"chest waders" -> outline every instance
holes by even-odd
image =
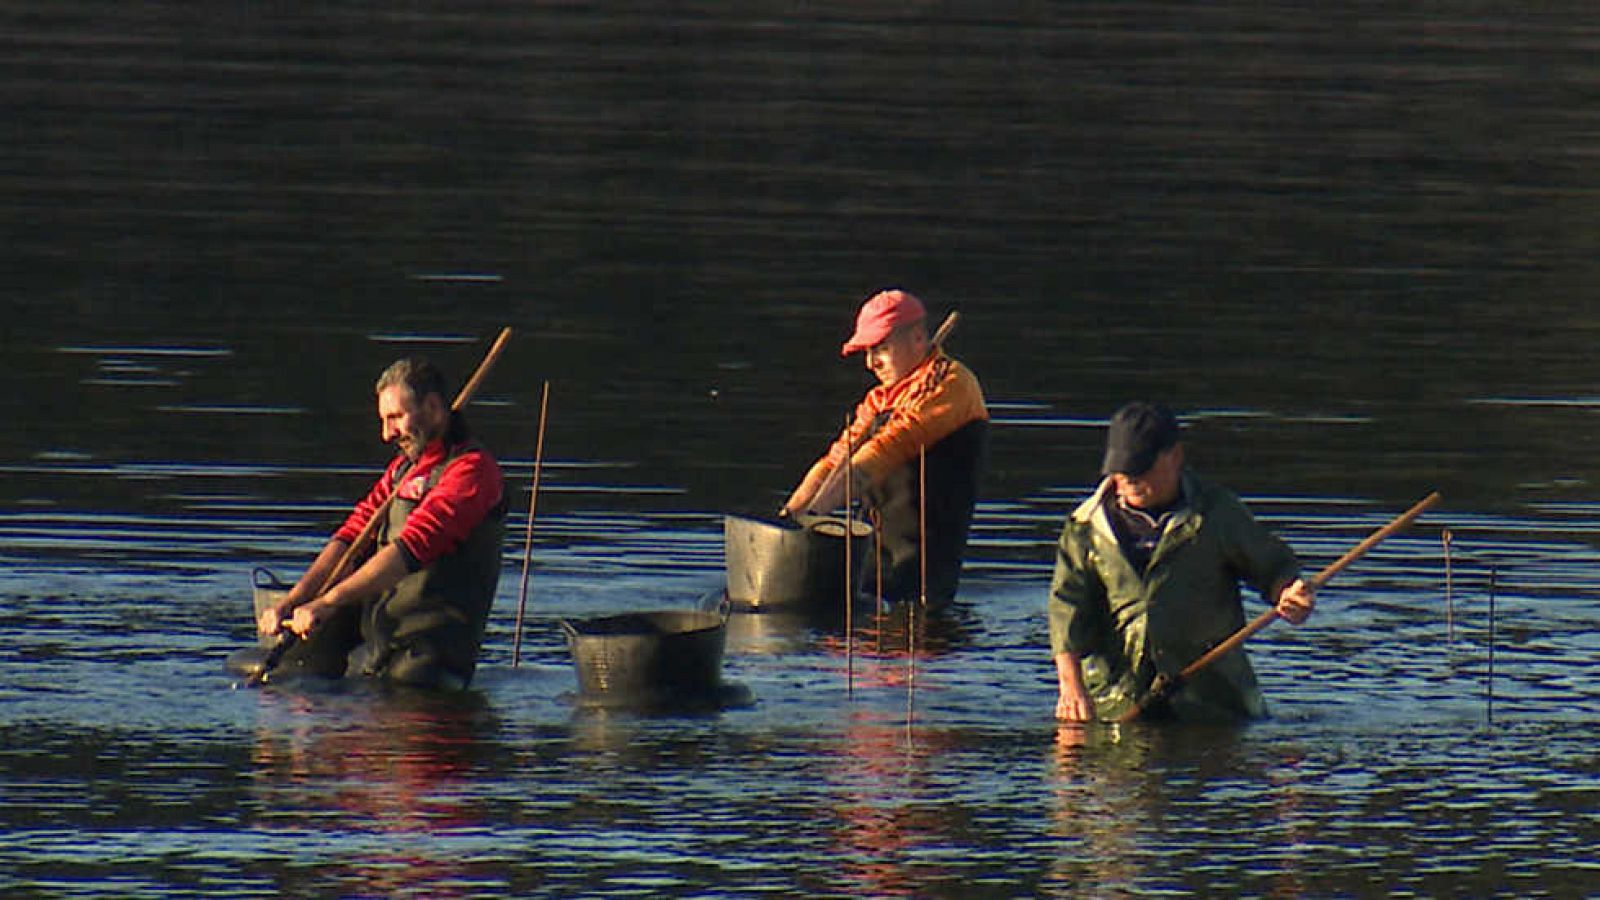
[[[470,684],[500,574],[506,504],[502,499],[453,551],[403,578],[397,585],[362,606],[360,621],[361,644],[350,656],[346,675],[373,677],[415,686],[461,688]],[[414,500],[396,497],[377,533],[377,545],[382,548],[398,535],[423,496],[436,485],[445,470],[460,454],[477,448],[473,444],[459,445],[427,476],[421,496]],[[396,492],[406,476],[402,473],[395,481]]]
[[[920,464],[917,458],[893,470],[882,482],[866,490],[865,504],[878,512],[882,557],[868,561],[882,567],[885,601],[896,602],[917,600],[921,593],[921,504],[926,501],[927,601],[932,608],[946,605],[955,597],[977,492],[979,476],[986,456],[988,421],[980,419],[969,422],[926,450],[926,498],[920,490]],[[871,584],[874,578],[870,564],[866,583]]]

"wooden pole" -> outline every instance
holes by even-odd
[[[853,697],[853,571],[852,567],[853,521],[852,515],[853,459],[851,454],[846,454],[843,468],[844,472],[844,604],[847,658],[847,697]],[[845,428],[849,427],[850,421],[847,415]]]
[[[1488,622],[1487,669],[1485,685],[1486,705],[1486,727],[1493,727],[1494,678],[1494,659],[1496,636],[1495,606],[1497,583],[1497,567],[1491,566],[1489,570],[1488,591]]]
[[[365,551],[375,535],[379,522],[385,517],[397,494],[392,491],[379,506],[351,544],[347,547],[314,594],[313,599],[325,593],[346,574],[346,570],[358,554]],[[469,380],[460,391],[450,407],[452,413],[459,411],[469,402],[501,354],[512,333],[511,327],[504,327]],[[277,641],[264,658],[260,669],[246,677],[245,685],[255,685],[265,682],[284,655],[300,639],[293,632],[284,630]]]
[[[960,315],[958,311],[951,311],[936,330],[930,342],[932,347],[936,350],[941,348],[960,321]]]
[[[876,509],[871,509],[869,513],[873,539],[874,579],[875,583],[874,596],[874,616],[875,652],[882,653],[883,649],[884,606],[883,601],[883,559],[881,533],[881,516]]]
[[[918,461],[919,577],[919,593],[917,599],[908,603],[907,623],[908,641],[908,678],[907,721],[908,735],[914,718],[914,701],[916,670],[916,635],[917,613],[919,605],[925,610],[927,605],[926,512],[926,444],[919,444]]]
[[[537,433],[533,476],[527,521],[518,606],[514,629],[512,668],[518,668],[520,660],[520,647],[523,631],[523,624],[530,570],[532,537],[541,475],[547,409],[549,400],[550,385],[547,379],[543,384]]]
[[[1279,618],[1275,605],[1187,666],[1174,677],[1157,677],[1148,694],[1116,720],[1120,723],[1128,722],[1140,715],[1151,703],[1170,695],[1187,680],[1228,653],[1236,649],[1252,636]],[[1442,498],[1438,492],[1432,492],[1404,513],[1366,538],[1312,578],[1310,585],[1314,590],[1319,589],[1338,573],[1365,554],[1380,542],[1408,525]]]
[[[1452,547],[1453,537],[1450,529],[1445,528],[1440,532],[1444,551],[1445,577],[1447,644],[1447,661],[1453,666],[1454,629],[1453,624],[1453,560]]]

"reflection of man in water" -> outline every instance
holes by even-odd
[[[835,475],[850,454],[851,494],[877,513],[884,558],[881,563],[886,601],[915,600],[922,588],[920,519],[927,518],[927,599],[934,606],[949,602],[956,593],[986,440],[988,416],[981,388],[972,372],[931,343],[923,305],[913,294],[889,289],[868,299],[859,310],[855,331],[842,348],[842,355],[864,352],[866,366],[880,381],[857,406],[853,421],[808,472],[779,514],[827,513],[844,502],[845,479]],[[925,447],[927,496],[920,489],[920,455]]]
[[[277,886],[287,895],[334,893],[342,896],[411,897],[452,897],[484,875],[480,864],[462,855],[449,839],[452,834],[488,832],[498,821],[484,801],[486,761],[502,759],[501,724],[480,693],[397,692],[372,689],[318,695],[311,714],[298,710],[295,729],[261,728],[252,747],[251,764],[260,777],[248,778],[246,790],[258,808],[270,811],[271,827],[317,835],[326,853],[306,879],[291,878]],[[496,784],[507,784],[505,770],[495,768]]]
[[[500,468],[490,454],[469,437],[462,415],[448,409],[443,373],[426,361],[410,358],[397,361],[381,375],[375,387],[382,437],[401,451],[282,602],[262,612],[258,626],[267,635],[287,628],[304,639],[315,636],[325,646],[305,649],[307,656],[328,657],[328,642],[346,642],[332,653],[353,648],[345,672],[423,686],[465,687],[471,680],[498,581],[505,512]],[[389,495],[396,494],[376,532],[378,550],[321,596],[312,596]]]

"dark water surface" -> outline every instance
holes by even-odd
[[[0,450],[0,893],[25,896],[971,895],[1587,895],[1598,891],[1600,553],[1600,398],[1592,349],[1600,342],[1600,23],[1589,4],[1003,4],[980,9],[839,2],[598,11],[582,4],[0,3],[0,294],[4,299]],[[690,605],[721,583],[721,514],[773,508],[867,383],[836,351],[860,298],[894,283],[965,316],[951,346],[983,379],[997,427],[959,615],[925,628],[910,659],[904,622],[862,622],[855,638],[773,617],[734,617],[725,671],[755,702],[712,715],[659,717],[580,710],[560,617]],[[1445,506],[1338,577],[1310,626],[1267,629],[1251,645],[1277,717],[1242,730],[1057,727],[1043,609],[1055,531],[1092,484],[1104,416],[1132,396],[1165,398],[1189,421],[1192,460],[1240,492],[1318,568],[1434,488]],[[344,688],[233,690],[221,659],[247,642],[251,568],[296,572],[385,461],[371,406],[371,379],[394,356],[420,348],[464,374],[505,324],[518,332],[471,414],[518,490],[500,595],[479,678],[465,700]],[[522,667],[509,665],[541,382],[552,384]]]

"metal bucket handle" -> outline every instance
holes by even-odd
[[[254,587],[262,589],[277,590],[288,590],[294,586],[290,583],[284,582],[272,571],[259,565],[252,570],[252,582]]]
[[[845,519],[832,517],[818,517],[807,524],[807,528],[813,533],[832,538],[844,538],[847,532]],[[872,533],[871,523],[852,517],[849,521],[848,533],[852,536],[858,538],[870,537]]]

